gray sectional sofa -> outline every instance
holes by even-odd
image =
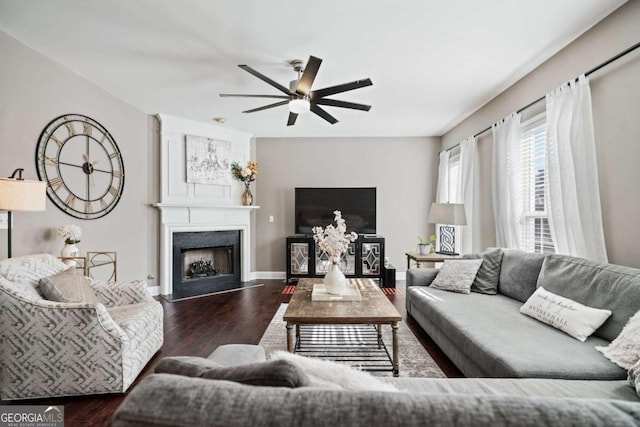
[[[219,347],[209,358],[177,357],[162,359],[154,374],[146,378],[130,392],[113,416],[112,427],[177,426],[332,426],[467,426],[480,427],[519,426],[635,426],[640,424],[640,399],[628,381],[585,381],[534,379],[468,379],[386,378],[385,382],[395,385],[398,392],[366,390],[352,391],[321,388],[308,383],[303,372],[296,371],[296,367],[264,361],[264,353],[259,346],[232,345]]]
[[[492,249],[480,255],[485,258],[469,295],[430,288],[430,284],[438,273],[438,269],[412,269],[407,272],[406,311],[414,318],[464,374],[468,377],[550,378],[593,380],[618,380],[627,378],[627,372],[604,357],[595,347],[608,345],[620,332],[630,317],[640,309],[640,269],[608,264],[601,264],[570,256],[533,254],[515,250]],[[612,310],[612,316],[583,343],[561,331],[520,313],[519,309],[540,285],[549,291],[592,307]],[[495,295],[489,285],[495,283]],[[473,292],[475,286],[484,293]]]
[[[364,426],[410,425],[449,426],[640,426],[640,380],[631,375],[636,387],[627,379],[627,372],[613,364],[593,347],[606,345],[618,335],[630,316],[640,309],[640,270],[607,264],[599,264],[572,257],[532,255],[517,251],[494,249],[480,255],[484,259],[473,286],[477,292],[463,294],[434,289],[428,286],[439,272],[433,269],[410,270],[407,274],[407,310],[463,372],[470,378],[443,379],[425,378],[384,378],[385,383],[394,385],[399,391],[330,389],[312,383],[295,367],[265,361],[261,347],[237,345],[220,347],[208,358],[183,357],[162,359],[154,374],[146,378],[130,392],[113,416],[113,427],[165,425],[180,426]],[[590,338],[582,342],[520,313],[519,309],[538,286],[590,306],[610,309],[614,313]],[[640,361],[629,372],[640,373]]]

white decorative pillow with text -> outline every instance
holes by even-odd
[[[568,298],[563,297],[550,292],[540,286],[524,304],[520,309],[521,313],[554,327],[583,342],[611,316],[611,310],[599,309],[586,306]]]
[[[471,260],[447,260],[439,270],[438,273],[430,286],[432,288],[461,293],[469,294],[477,273],[483,261],[482,259],[473,259]]]

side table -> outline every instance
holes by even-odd
[[[95,279],[103,280],[108,282],[117,281],[117,253],[113,251],[97,251],[95,252],[87,252],[86,256],[68,257],[59,257],[63,262],[73,268],[82,270],[83,275]]]
[[[412,260],[416,262],[418,269],[421,263],[434,263],[443,262],[447,260],[451,260],[462,259],[462,255],[457,255],[453,256],[434,253],[433,254],[423,255],[416,252],[406,252],[407,260],[407,271],[410,267],[410,264]]]
[[[87,274],[90,278],[103,280],[108,282],[117,281],[117,253],[113,251],[96,251],[94,252],[87,252]]]

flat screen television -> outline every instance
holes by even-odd
[[[348,232],[354,231],[359,234],[376,234],[376,187],[369,188],[295,188],[295,234],[312,234],[312,228],[316,226],[325,227],[329,224],[334,224],[334,211],[339,210],[346,222]]]

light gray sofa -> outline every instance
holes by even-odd
[[[123,392],[127,390],[147,363],[163,344],[163,310],[161,304],[150,296],[145,282],[128,282],[110,283],[95,281],[89,283],[99,302],[55,302],[44,299],[37,289],[40,279],[60,273],[69,268],[53,255],[46,253],[0,260],[0,393],[3,400],[11,400],[76,395]]]
[[[497,280],[497,295],[473,292],[464,295],[428,287],[438,273],[438,269],[412,269],[407,272],[406,308],[409,313],[463,373],[468,377],[550,378],[592,380],[617,380],[626,378],[627,372],[604,357],[595,347],[608,345],[620,332],[630,317],[640,309],[640,269],[608,264],[601,264],[570,256],[532,254],[514,250],[493,249],[483,254],[484,281]],[[589,306],[612,310],[612,316],[583,343],[561,331],[520,313],[519,308],[540,285],[549,291]],[[475,281],[482,275],[480,270]],[[490,292],[490,286],[483,291]]]
[[[366,427],[387,425],[474,426],[624,426],[640,425],[640,401],[633,386],[627,381],[586,381],[531,379],[462,379],[390,378],[384,379],[398,388],[399,392],[367,391],[348,391],[314,387],[305,382],[304,374],[280,361],[264,362],[264,352],[257,346],[232,345],[220,347],[208,359],[192,357],[175,357],[162,359],[154,374],[146,378],[131,391],[115,413],[112,420],[112,427],[132,427],[165,425],[178,426],[356,426]],[[223,367],[230,364],[237,367],[226,371]],[[243,367],[238,363],[252,363]],[[280,386],[269,386],[269,381]]]

